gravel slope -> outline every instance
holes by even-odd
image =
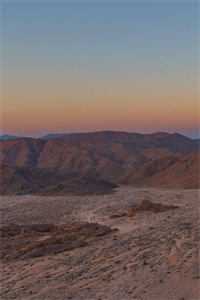
[[[130,300],[200,300],[199,248],[199,192],[195,190],[176,190],[136,189],[129,187],[120,187],[116,193],[103,196],[78,196],[56,197],[18,196],[1,197],[1,227],[12,223],[28,225],[33,224],[66,224],[70,222],[86,222],[106,225],[116,230],[107,235],[96,237],[84,247],[78,247],[70,251],[66,251],[53,255],[24,259],[18,259],[1,263],[1,299],[40,300],[50,299],[55,300]],[[143,200],[147,200],[165,205],[175,205],[179,208],[159,213],[155,213],[146,211],[138,213],[131,218],[126,215],[130,207],[140,204]],[[112,219],[113,214],[119,216]]]

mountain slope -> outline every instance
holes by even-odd
[[[128,184],[133,184],[139,186],[152,186],[180,188],[200,188],[200,154],[196,153],[186,155],[182,156],[171,156],[164,158],[152,161],[146,164],[140,169],[136,172],[130,172],[124,180],[123,183]]]
[[[20,139],[5,141],[0,141],[0,161],[3,163],[11,166],[32,167],[37,165],[37,161],[41,152],[42,151],[45,144],[44,140],[29,138],[20,138]]]
[[[55,174],[54,170],[49,170],[35,169],[19,167],[10,167],[6,165],[0,165],[0,194],[33,194],[52,195],[75,194],[79,195],[90,194],[103,194],[112,192],[117,186],[115,184],[107,182],[99,178],[93,178],[88,176],[82,177],[76,174],[72,173]]]
[[[94,180],[98,181],[98,184],[105,183],[141,185],[146,186],[157,186],[184,187],[191,188],[198,185],[198,155],[193,154],[198,152],[198,146],[195,141],[179,134],[158,133],[146,135],[133,133],[117,132],[96,132],[94,133],[72,134],[64,135],[58,138],[42,139],[23,138],[7,141],[0,141],[0,161],[5,174],[12,172],[12,178],[11,182],[22,182],[16,186],[25,186],[24,190],[36,191],[57,188],[59,182],[63,185],[62,190],[68,191],[70,185],[79,190],[78,185],[82,186],[81,191],[88,181],[91,185],[89,186],[97,187],[97,181],[94,185]],[[4,190],[9,191],[10,180],[4,182]],[[191,162],[188,174],[185,166]],[[45,183],[42,188],[39,185]],[[22,172],[26,176],[21,176]]]
[[[63,134],[50,134],[42,138],[45,140],[64,140],[68,142],[75,143],[77,142],[82,143],[90,143],[88,144],[95,143],[115,143],[130,144],[136,148],[140,149],[143,148],[143,149],[151,147],[166,148],[173,152],[177,152],[178,151],[182,153],[187,153],[196,148],[195,141],[183,135],[176,133],[171,134],[164,132],[159,132],[151,134],[146,134],[132,133],[112,131],[98,131],[100,132],[78,133],[67,134],[61,133]]]

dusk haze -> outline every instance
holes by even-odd
[[[197,105],[198,95],[198,42],[199,34],[198,5],[197,1],[185,2],[170,2],[161,3],[153,1],[125,3],[88,3],[52,3],[13,3],[8,2],[2,6],[3,28],[2,32],[3,52],[3,84],[2,105],[3,111],[2,132],[20,135],[30,135],[37,136],[49,132],[72,132],[104,130],[118,130],[138,132],[149,132],[160,131],[179,132],[193,137],[197,136],[198,122],[198,109]]]

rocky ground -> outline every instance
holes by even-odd
[[[56,300],[147,300],[200,300],[199,245],[200,222],[199,217],[199,194],[197,190],[136,189],[129,187],[120,187],[114,194],[93,196],[66,196],[62,197],[16,196],[7,196],[1,197],[1,248],[1,282],[0,299],[41,300],[51,299]]]

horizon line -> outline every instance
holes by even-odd
[[[119,133],[143,135],[151,135],[160,134],[173,135],[177,134],[194,140],[200,138],[200,132],[197,132],[197,136],[196,137],[182,133],[178,131],[171,132],[167,131],[154,131],[146,133],[145,132],[120,130],[111,130],[107,129],[109,130],[100,130],[82,131],[78,131],[72,132],[74,131],[68,132],[48,132],[43,134],[37,135],[25,135],[10,133],[0,133],[0,138],[5,137],[22,138],[26,138],[41,139],[50,135],[54,136],[59,135],[72,135],[85,134],[104,133]]]

